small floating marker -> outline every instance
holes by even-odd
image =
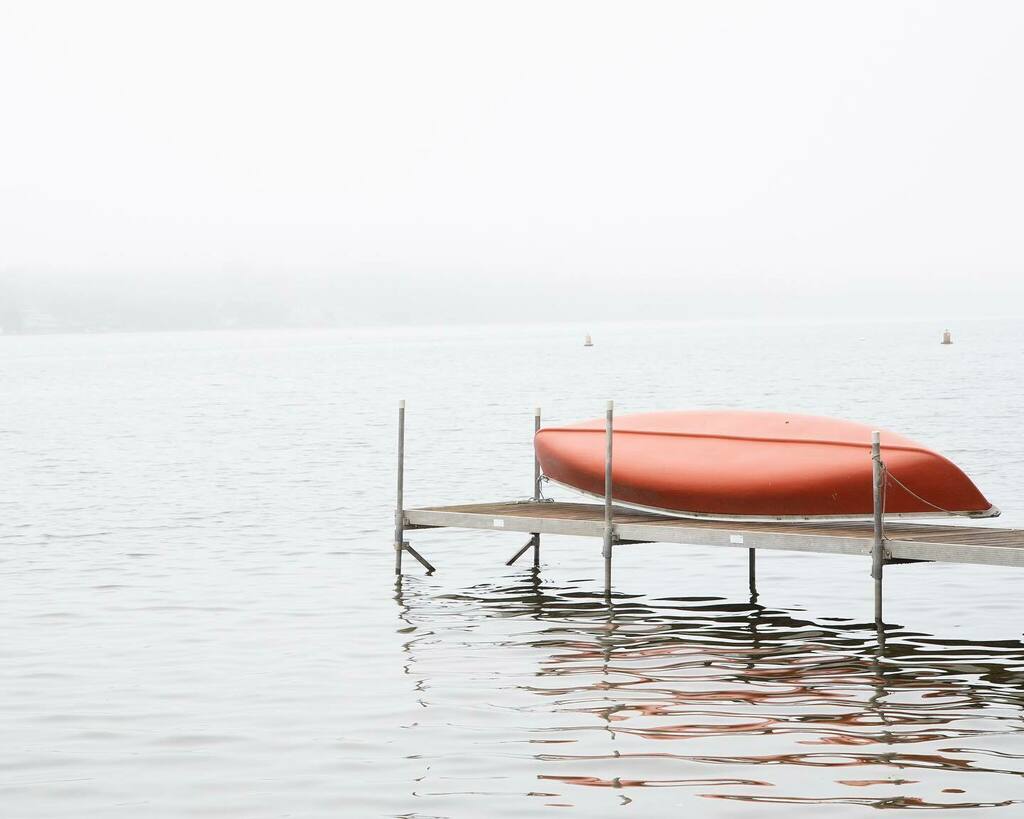
[[[944,345],[950,345],[953,343],[951,337],[951,333],[949,329],[947,329],[943,332],[941,344]]]
[[[594,346],[592,340],[591,335],[586,333],[584,345],[586,347],[590,347]]]

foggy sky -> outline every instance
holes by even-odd
[[[940,314],[1020,313],[1024,294],[1024,109],[1020,102],[1024,63],[1024,7],[1012,2],[371,2],[23,2],[0,4],[0,276],[27,286],[64,279],[83,289],[175,294],[176,288],[202,295],[211,282],[235,282],[347,306],[361,321],[458,316],[464,304],[474,321],[521,316],[537,304],[540,317],[746,314],[904,310]]]

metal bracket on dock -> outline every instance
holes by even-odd
[[[610,524],[610,526],[606,524],[607,533],[604,538],[602,546],[602,554],[605,559],[610,559],[613,547],[621,542],[615,524]]]
[[[530,547],[534,548],[534,566],[538,565],[539,557],[540,536],[539,533],[533,533],[527,543],[523,546],[506,562],[505,566],[512,566]]]
[[[431,564],[416,550],[406,541],[402,541],[402,549],[410,554],[426,569],[428,574],[432,574],[437,569]]]
[[[885,565],[892,565],[913,564],[924,563],[933,561],[905,558],[894,558],[888,557],[883,561]]]

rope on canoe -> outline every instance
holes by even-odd
[[[883,468],[884,474],[905,491],[916,499],[938,511],[952,515],[956,513],[930,502],[911,490],[894,476],[883,462]],[[885,487],[888,481],[883,483],[883,503],[882,507],[884,512],[885,507],[884,500]]]

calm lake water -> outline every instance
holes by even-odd
[[[410,539],[440,570],[428,578],[410,558],[402,584],[391,574],[396,402],[408,398],[406,493],[409,505],[520,498],[530,493],[532,410],[538,403],[551,423],[598,416],[610,396],[620,412],[703,407],[782,409],[846,417],[904,432],[956,460],[1005,514],[991,525],[1024,526],[1024,437],[1022,433],[1024,324],[958,320],[951,348],[938,345],[943,326],[931,323],[745,326],[720,324],[0,337],[0,813],[5,817],[518,817],[526,815],[863,817],[876,808],[1024,816],[1024,571],[921,564],[886,570],[886,640],[877,639],[867,558],[766,553],[758,561],[757,597],[747,589],[746,551],[644,544],[617,552],[614,604],[603,603],[599,541],[545,537],[540,571],[503,565],[524,538],[505,533],[413,532]]]

